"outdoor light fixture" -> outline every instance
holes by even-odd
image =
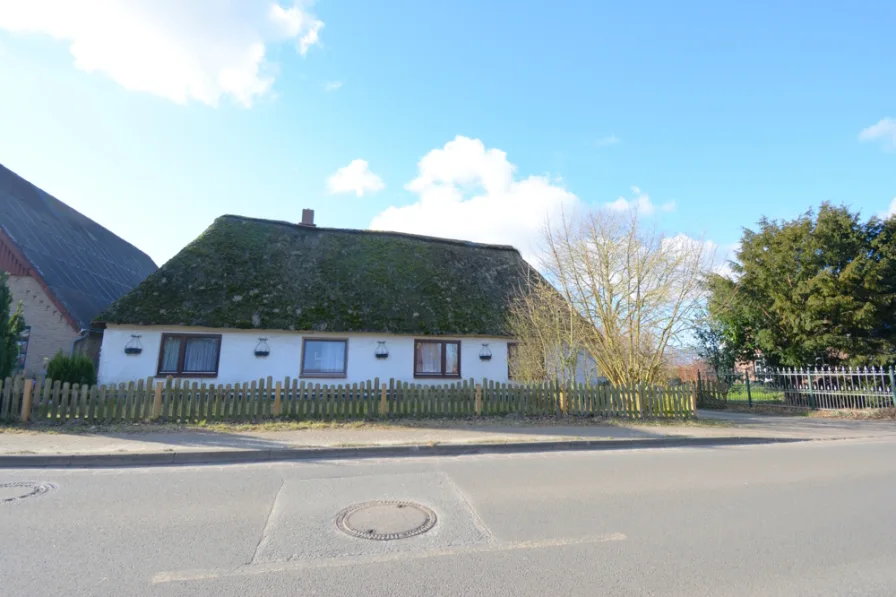
[[[484,361],[488,361],[492,358],[492,354],[487,343],[483,343],[479,354],[479,358]]]
[[[270,352],[270,348],[267,342],[267,338],[260,337],[258,343],[255,348],[254,353],[256,357],[265,357],[269,356]]]
[[[126,345],[124,349],[125,354],[130,355],[139,355],[142,351],[142,346],[140,341],[141,335],[131,335],[131,339]]]
[[[386,341],[378,341],[377,346],[375,350],[375,357],[378,359],[384,359],[388,358],[389,354],[386,345]]]

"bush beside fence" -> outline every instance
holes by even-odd
[[[470,380],[440,385],[413,384],[394,380],[381,384],[379,379],[354,384],[320,384],[288,378],[275,382],[270,377],[249,383],[220,385],[168,379],[163,382],[152,378],[124,384],[91,386],[9,377],[0,386],[0,422],[62,422],[109,423],[151,421],[182,422],[215,421],[250,421],[273,418],[308,419],[353,419],[395,417],[460,417],[501,415],[544,416],[564,415],[636,418],[655,417],[671,418],[692,416],[695,412],[698,390],[694,383],[674,387],[571,384],[562,386],[555,383],[525,384]],[[704,391],[713,384],[703,382]]]

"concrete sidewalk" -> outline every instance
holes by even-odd
[[[98,464],[158,464],[274,460],[278,459],[389,456],[405,454],[455,454],[488,451],[533,451],[563,449],[616,449],[635,447],[753,443],[761,441],[791,441],[896,437],[896,422],[854,421],[749,415],[705,412],[700,417],[721,421],[717,425],[707,426],[692,423],[672,424],[577,424],[488,421],[444,421],[373,424],[369,426],[275,431],[154,430],[150,427],[135,428],[134,433],[74,432],[64,427],[39,430],[8,430],[0,435],[0,466],[70,466]]]

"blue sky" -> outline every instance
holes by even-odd
[[[896,4],[889,2],[759,2],[743,3],[695,2],[491,1],[321,0],[317,2],[180,0],[47,0],[30,3],[0,0],[0,162],[140,247],[161,264],[224,213],[298,221],[303,207],[315,208],[318,225],[359,228],[375,227],[517,245],[530,255],[543,220],[562,206],[619,207],[640,202],[642,215],[667,233],[709,238],[726,251],[759,217],[790,218],[825,200],[852,205],[868,216],[896,209],[896,45],[893,41]]]

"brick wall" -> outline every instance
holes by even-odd
[[[30,337],[25,364],[25,372],[29,375],[43,373],[44,358],[52,358],[60,349],[66,355],[70,353],[72,341],[78,336],[78,331],[71,326],[49,298],[36,280],[28,276],[10,276],[8,282],[12,295],[14,308],[21,301],[23,305],[25,322],[31,329]]]

